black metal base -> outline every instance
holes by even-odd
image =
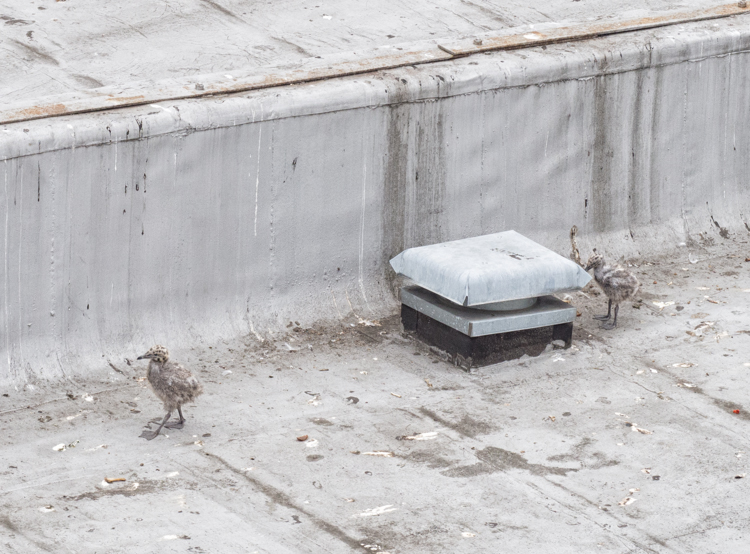
[[[539,356],[553,340],[563,340],[567,349],[572,343],[573,322],[550,326],[477,337],[470,337],[433,319],[426,315],[402,304],[401,319],[405,331],[414,333],[424,342],[448,353],[454,364],[468,371],[472,367],[480,367],[519,358],[524,355]]]

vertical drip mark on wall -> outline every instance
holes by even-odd
[[[364,240],[365,226],[366,204],[367,165],[365,156],[363,165],[362,186],[362,200],[359,243],[359,268],[358,281],[363,298],[368,309],[372,312],[365,292],[363,276],[364,256]]]
[[[9,375],[11,370],[11,363],[9,341],[9,316],[8,283],[8,243],[9,221],[9,207],[7,186],[8,184],[8,163],[6,158],[4,165],[5,165],[4,180],[4,196],[6,208],[5,219],[4,244],[4,281],[5,327],[5,346],[7,357],[7,364]]]
[[[24,188],[22,185],[19,192],[18,181],[16,180],[16,192],[20,197],[18,211],[18,230],[19,234],[18,243],[18,261],[17,265],[18,273],[18,281],[17,285],[18,291],[18,344],[19,356],[21,360],[24,360],[23,345],[23,328],[22,317],[23,319],[22,300],[22,255],[23,247],[24,243],[22,234],[24,217],[23,216],[23,206]]]
[[[254,220],[254,236],[257,237],[258,204],[259,194],[259,183],[260,161],[260,156],[262,137],[262,122],[259,126],[258,146],[256,162],[256,172],[255,195]]]
[[[727,151],[728,133],[729,121],[728,123],[729,109],[728,104],[729,106],[730,101],[728,97],[727,100],[721,104],[725,106],[724,120],[724,142],[722,150],[722,164],[721,162],[722,176],[721,182],[722,186],[722,199],[726,202],[726,190],[727,182],[726,178],[727,164]],[[725,85],[728,87],[732,87],[732,65],[733,59],[731,51],[728,56],[727,84]],[[733,89],[729,88],[725,88],[726,91],[730,91]]]

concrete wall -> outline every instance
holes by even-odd
[[[724,19],[718,23],[669,28],[582,43],[472,57],[365,76],[262,91],[250,94],[36,121],[0,127],[0,185],[3,191],[0,218],[0,383],[109,370],[107,362],[135,356],[156,341],[174,348],[246,334],[269,335],[283,330],[290,319],[306,324],[352,315],[373,319],[396,308],[388,259],[407,247],[514,228],[567,256],[569,227],[579,225],[583,255],[596,244],[617,256],[659,251],[693,240],[746,240],[750,231],[750,54],[750,28]]]

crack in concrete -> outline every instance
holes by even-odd
[[[232,472],[249,482],[255,489],[263,494],[275,503],[303,514],[318,528],[352,548],[358,550],[362,549],[362,541],[348,535],[345,531],[334,525],[324,520],[307,510],[297,505],[292,498],[282,491],[268,484],[264,483],[258,479],[235,467],[218,455],[205,451],[204,455],[215,460]]]

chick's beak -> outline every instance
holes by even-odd
[[[148,353],[138,357],[137,360],[145,359],[149,359],[151,358],[151,354],[150,356]]]
[[[588,265],[585,267],[585,271],[589,271],[593,266],[592,265]]]

